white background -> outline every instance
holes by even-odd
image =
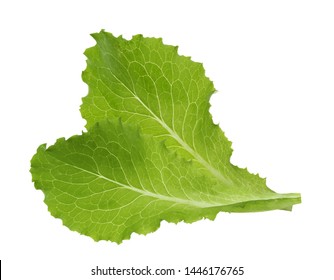
[[[1,175],[0,213],[1,217],[0,242],[0,255],[3,279],[95,279],[89,271],[96,266],[137,267],[146,266],[182,269],[187,266],[245,266],[246,275],[229,279],[334,279],[333,261],[334,243],[333,217],[334,117],[334,5],[332,1],[259,0],[233,1],[58,1],[2,1],[0,6],[0,85],[1,143],[0,147]],[[159,230],[146,236],[133,235],[131,239],[120,245],[109,242],[95,242],[90,238],[71,231],[62,225],[61,221],[51,217],[43,201],[43,193],[34,189],[29,171],[31,158],[40,143],[53,144],[57,138],[81,133],[85,124],[79,113],[81,98],[87,94],[87,87],[81,80],[81,72],[85,67],[84,50],[95,44],[89,34],[103,29],[118,35],[130,36],[140,33],[146,36],[162,37],[165,43],[180,46],[179,52],[203,63],[207,74],[214,82],[218,93],[211,99],[213,116],[233,143],[234,152],[231,162],[267,178],[269,187],[278,192],[302,192],[303,203],[294,207],[293,212],[275,211],[265,213],[237,214],[220,213],[214,222],[204,220],[193,224],[168,224],[164,222]],[[192,279],[181,274],[163,279]],[[98,279],[129,279],[126,277],[98,277]],[[213,277],[199,276],[195,279],[225,279]]]

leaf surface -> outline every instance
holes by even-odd
[[[283,208],[288,208],[301,200],[298,194],[288,194],[282,195],[266,191],[258,192],[242,187],[229,187],[221,188],[221,182],[214,177],[200,171],[193,162],[182,159],[177,154],[166,148],[164,143],[151,136],[142,135],[136,127],[116,121],[103,121],[90,128],[88,132],[72,137],[67,140],[61,138],[52,146],[41,145],[31,162],[31,171],[36,188],[42,190],[45,195],[45,202],[52,215],[62,219],[64,224],[71,229],[92,237],[96,240],[110,240],[118,243],[130,238],[131,233],[135,232],[145,234],[157,230],[162,220],[175,223],[180,221],[191,222],[204,218],[214,219],[219,211],[237,212],[262,211]]]
[[[124,122],[139,124],[145,134],[153,135],[158,138],[166,141],[167,146],[177,150],[179,154],[197,161],[201,166],[226,183],[231,183],[226,174],[226,166],[229,162],[231,151],[231,144],[217,125],[213,124],[209,110],[209,99],[214,90],[213,83],[205,76],[203,66],[190,60],[191,58],[177,55],[177,47],[164,45],[161,39],[153,38],[144,38],[140,35],[136,35],[129,41],[121,37],[115,38],[112,34],[103,31],[92,35],[96,39],[97,45],[86,50],[87,62],[87,67],[83,74],[83,80],[89,85],[89,93],[83,100],[81,111],[82,115],[87,121],[87,129],[96,122],[111,117],[121,117]]]

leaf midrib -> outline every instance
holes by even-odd
[[[131,93],[134,98],[149,112],[152,116],[164,129],[168,131],[168,132],[183,148],[185,150],[190,154],[213,175],[226,185],[230,186],[233,184],[231,180],[225,177],[220,171],[215,168],[185,142],[178,134],[163,121],[141,100],[135,92],[134,92],[113,73],[110,68],[107,68],[115,79],[127,90]],[[103,95],[103,96],[106,100],[108,102],[107,98]],[[99,80],[103,82],[104,83],[102,79]]]
[[[176,204],[181,204],[199,208],[203,209],[207,208],[224,207],[232,207],[233,205],[237,205],[241,203],[248,202],[266,201],[279,200],[290,199],[294,199],[299,198],[299,194],[292,194],[288,197],[279,197],[256,199],[249,199],[242,201],[236,201],[232,203],[216,203],[212,202],[210,203],[201,201],[193,200],[188,200],[176,197],[168,196],[157,193],[150,192],[146,190],[139,189],[129,184],[129,185],[118,182],[103,175],[99,173],[96,173],[67,162],[63,160],[56,157],[55,155],[49,154],[52,157],[58,161],[63,163],[76,169],[94,176],[98,178],[98,179],[102,179],[119,186],[142,195],[148,196],[156,199],[161,200],[172,202]]]
[[[137,188],[128,183],[128,185],[114,180],[103,175],[97,172],[93,172],[89,170],[85,169],[73,164],[67,162],[51,154],[49,154],[50,156],[63,163],[69,166],[94,176],[98,178],[98,179],[102,179],[134,192],[141,194],[161,200],[173,202],[179,204],[184,204],[189,205],[200,208],[207,208],[220,206],[224,206],[226,204],[216,203],[211,203],[200,201],[192,200],[188,200],[172,196],[168,196],[157,193],[150,192],[144,189]]]

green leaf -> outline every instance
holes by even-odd
[[[125,239],[129,239],[132,232],[146,234],[159,228],[160,222],[164,220],[175,223],[181,221],[189,223],[204,218],[214,219],[218,211],[228,211],[237,212],[270,210],[280,208],[288,208],[301,200],[298,194],[279,195],[267,190],[254,190],[244,187],[222,187],[221,182],[213,176],[207,176],[197,168],[193,162],[180,158],[178,154],[165,147],[164,143],[151,136],[142,135],[136,127],[116,121],[104,121],[94,125],[88,132],[68,139],[60,139],[52,146],[41,145],[31,161],[31,171],[35,187],[42,190],[45,195],[45,202],[52,215],[63,220],[64,225],[82,234],[90,236],[96,240],[109,240],[119,243]]]
[[[87,128],[91,127],[95,122],[108,118],[120,118],[126,123],[132,123],[140,126],[144,134],[152,135],[157,139],[164,140],[167,147],[173,150],[186,159],[193,160],[199,169],[218,180],[220,188],[228,187],[234,189],[240,188],[240,190],[251,189],[254,195],[265,192],[272,193],[263,179],[231,164],[230,159],[232,153],[231,144],[219,127],[213,123],[209,110],[209,99],[215,90],[213,84],[205,75],[202,64],[194,62],[188,57],[178,55],[176,47],[164,45],[161,39],[151,38],[144,38],[140,35],[136,35],[130,40],[126,40],[121,37],[116,38],[112,34],[103,31],[92,35],[97,43],[94,47],[87,49],[85,53],[87,57],[87,67],[82,76],[89,87],[89,93],[83,100],[81,111],[82,115],[87,121]]]
[[[203,66],[177,54],[177,48],[164,45],[161,39],[144,38],[140,35],[135,36],[129,41],[103,31],[93,35],[98,44],[87,50],[87,68],[83,73],[83,80],[89,85],[89,93],[83,100],[81,111],[87,122],[87,132],[67,139],[60,139],[52,146],[41,145],[31,162],[31,171],[35,187],[45,193],[45,201],[51,214],[62,219],[64,224],[70,228],[98,240],[110,240],[120,243],[134,232],[145,234],[156,230],[162,220],[176,223],[180,221],[191,222],[204,218],[214,219],[218,212],[251,212],[284,209],[290,210],[294,204],[300,203],[300,194],[278,194],[267,188],[265,180],[231,164],[231,144],[217,125],[213,124],[209,109],[209,100],[214,90],[213,84],[205,75]]]

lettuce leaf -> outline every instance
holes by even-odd
[[[230,163],[232,151],[231,144],[218,125],[213,123],[209,110],[209,99],[215,90],[213,84],[205,75],[203,66],[187,57],[178,55],[176,47],[164,45],[161,39],[147,38],[137,34],[130,41],[102,31],[92,35],[98,44],[86,50],[87,66],[82,79],[88,84],[89,92],[83,99],[81,112],[87,123],[87,132],[67,139],[61,138],[52,146],[41,145],[31,160],[31,173],[35,188],[43,191],[48,208],[52,215],[61,219],[67,227],[98,240],[108,240],[120,243],[134,232],[144,234],[155,231],[163,220],[176,223],[182,221],[190,223],[203,218],[214,219],[218,212],[253,212],[280,209],[291,210],[293,205],[301,202],[300,193],[278,194],[267,187],[264,179]]]
[[[251,189],[253,193],[272,192],[266,185],[266,180],[230,163],[230,159],[232,152],[231,143],[225,136],[219,126],[214,124],[209,109],[209,99],[215,91],[213,84],[206,76],[202,64],[194,62],[188,57],[178,55],[176,47],[164,45],[162,39],[152,38],[145,38],[141,35],[136,35],[130,40],[115,37],[111,34],[102,30],[101,32],[92,35],[96,41],[96,45],[86,50],[87,66],[82,76],[89,88],[89,93],[83,100],[81,111],[83,118],[87,120],[87,129],[96,122],[108,118],[121,118],[124,122],[139,125],[144,134],[153,135],[156,139],[165,141],[166,146],[186,159],[194,161],[198,168],[219,180],[221,188],[230,188]]]
[[[36,188],[43,190],[45,197],[45,202],[53,216],[62,219],[64,224],[71,229],[92,237],[96,240],[110,240],[118,243],[130,238],[131,233],[147,234],[158,229],[162,220],[175,223],[182,221],[190,223],[203,218],[214,219],[218,211],[233,211],[237,212],[267,210],[290,207],[294,203],[299,203],[299,196],[295,194],[283,195],[267,192],[253,194],[251,190],[232,188],[214,188],[220,181],[208,176],[204,176],[193,164],[167,149],[163,142],[158,141],[151,136],[142,135],[136,127],[116,121],[103,121],[94,125],[88,132],[78,136],[74,136],[66,140],[62,138],[57,140],[56,144],[46,149],[46,145],[41,145],[31,162],[31,171]]]

